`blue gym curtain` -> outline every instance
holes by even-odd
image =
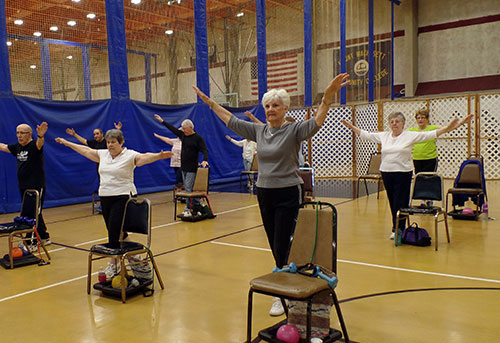
[[[152,116],[156,113],[178,128],[184,119],[192,119],[196,131],[205,139],[208,149],[212,183],[237,180],[243,167],[241,149],[225,139],[226,135],[241,139],[228,129],[205,104],[171,105],[159,105],[130,100],[129,91],[123,1],[106,0],[109,67],[111,87],[111,99],[94,101],[50,101],[12,95],[8,50],[6,44],[0,44],[0,142],[10,144],[18,141],[15,132],[17,124],[26,123],[32,127],[36,139],[36,125],[46,120],[49,126],[44,145],[45,167],[47,180],[46,207],[57,206],[89,201],[92,193],[98,186],[96,164],[66,147],[55,142],[57,136],[79,143],[65,132],[66,128],[73,128],[86,139],[93,139],[92,133],[94,128],[101,128],[104,132],[114,127],[114,123],[122,121],[126,147],[141,152],[155,152],[172,149],[153,136],[155,132],[163,136],[175,137]],[[168,159],[135,169],[135,183],[140,194],[171,189],[176,179]],[[19,195],[16,172],[16,160],[11,154],[1,152],[0,157],[0,213],[19,211],[21,199]],[[202,0],[195,1],[196,31],[197,85],[209,95],[209,80],[206,23],[206,3]],[[0,42],[7,42],[5,0],[0,0]],[[86,97],[90,100],[90,71],[88,67],[88,47],[84,52],[84,72]],[[247,110],[258,115],[259,106],[243,108],[229,108],[237,117],[248,120],[244,114]],[[264,40],[263,45],[265,49],[265,24],[264,20]],[[265,69],[265,50],[263,60]],[[50,89],[47,83],[46,92]]]

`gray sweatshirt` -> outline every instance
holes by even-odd
[[[293,186],[304,183],[299,173],[299,164],[298,155],[300,147],[300,142],[313,136],[320,129],[313,118],[300,122],[285,122],[280,128],[270,128],[268,124],[258,124],[242,120],[232,116],[228,124],[229,128],[240,136],[256,142],[257,143],[258,173],[257,186],[263,188],[281,188]]]

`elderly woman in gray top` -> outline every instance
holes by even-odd
[[[290,105],[290,97],[284,89],[273,89],[264,94],[262,101],[266,117],[267,124],[259,124],[238,119],[234,115],[211,99],[197,88],[193,86],[197,94],[232,131],[245,138],[256,142],[259,170],[259,176],[257,182],[257,194],[262,220],[277,267],[282,268],[287,262],[291,235],[293,234],[296,219],[303,196],[303,181],[299,173],[299,167],[298,154],[301,142],[311,137],[317,132],[324,122],[330,105],[335,94],[348,83],[348,74],[340,74],[332,80],[326,89],[321,103],[318,108],[316,116],[308,120],[300,122],[285,122],[285,115]],[[271,310],[271,315],[280,315],[283,311],[279,302]]]

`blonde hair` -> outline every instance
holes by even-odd
[[[429,119],[429,110],[425,108],[422,108],[417,111],[415,115],[415,120],[417,117],[417,116],[421,115],[425,116],[426,119]]]

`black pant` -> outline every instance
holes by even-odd
[[[393,226],[392,231],[394,232],[396,227],[398,227],[397,220],[397,213],[400,208],[404,208],[409,206],[412,176],[412,172],[382,172],[382,176],[387,196],[389,200],[393,221]],[[399,225],[399,230],[404,230],[405,226],[405,220],[400,220]]]
[[[102,213],[106,226],[108,233],[108,246],[111,248],[117,248],[120,246],[119,241],[122,222],[125,209],[126,202],[131,197],[128,195],[119,195],[117,196],[104,196],[100,197],[101,201]]]
[[[416,174],[420,172],[435,172],[437,169],[437,158],[433,158],[435,159],[421,160],[413,160],[414,167],[415,171],[415,175]]]
[[[31,189],[35,189],[39,192],[40,198],[40,212],[38,217],[38,221],[37,232],[41,239],[45,239],[49,238],[49,234],[42,215],[42,211],[45,197],[45,188],[41,187],[43,188],[28,188]],[[22,199],[23,199],[24,194],[27,189],[20,189],[21,200]],[[32,233],[28,233],[26,237],[30,238]]]
[[[263,188],[257,187],[257,194],[262,220],[267,236],[277,267],[281,268],[287,263],[291,241],[295,227],[299,208],[303,200],[303,184],[284,188]]]
[[[181,187],[183,184],[182,169],[179,167],[173,167],[173,168],[175,172],[176,179],[175,183],[175,187]]]

